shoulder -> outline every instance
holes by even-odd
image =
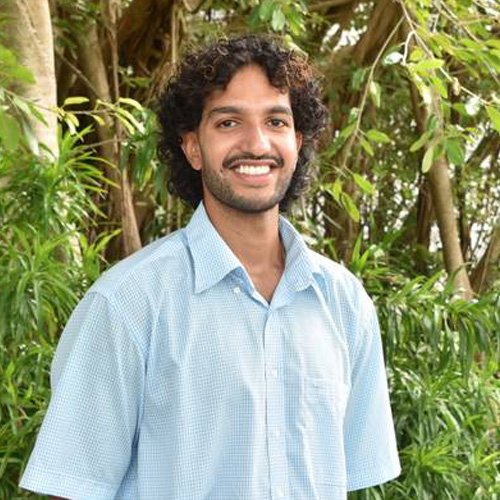
[[[155,330],[159,312],[168,294],[178,295],[192,287],[192,265],[183,230],[179,230],[150,244],[116,264],[102,275],[91,287],[79,305],[79,310],[87,302],[92,305],[88,313],[97,321],[97,307],[100,303],[108,313],[108,322],[118,323],[122,326],[116,330],[116,334],[131,336],[145,354],[148,350],[151,334]],[[101,317],[100,322],[106,319]]]
[[[118,299],[121,295],[129,293],[141,293],[154,294],[158,287],[164,285],[166,278],[170,282],[181,275],[185,277],[189,272],[190,262],[183,230],[179,230],[152,243],[114,265],[101,276],[92,286],[89,291],[98,293],[110,299]]]
[[[310,259],[315,263],[320,275],[324,281],[328,296],[333,300],[342,298],[352,303],[357,303],[366,301],[371,302],[371,300],[366,292],[360,279],[357,277],[343,265],[315,251],[309,249]]]

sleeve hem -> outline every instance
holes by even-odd
[[[119,485],[112,485],[83,478],[68,475],[57,472],[39,469],[26,470],[20,481],[19,486],[24,489],[43,495],[59,496],[71,500],[113,500]]]
[[[400,475],[401,471],[401,467],[398,465],[396,466],[388,467],[382,470],[378,470],[372,473],[360,474],[351,480],[348,480],[347,485],[347,491],[353,491],[367,488],[382,484],[394,479]]]

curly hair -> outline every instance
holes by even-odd
[[[214,90],[225,89],[236,72],[244,66],[255,64],[263,69],[272,85],[279,89],[288,90],[294,119],[295,129],[303,135],[303,141],[290,185],[279,206],[280,210],[286,211],[294,200],[307,188],[310,176],[307,168],[313,157],[316,140],[327,123],[327,110],[321,99],[321,90],[312,73],[312,69],[303,56],[297,52],[286,48],[278,41],[268,36],[247,35],[237,38],[220,40],[204,50],[188,54],[177,68],[159,97],[157,114],[161,133],[158,149],[159,159],[169,166],[168,188],[171,193],[180,197],[194,207],[202,200],[202,184],[200,172],[191,167],[181,147],[182,141],[181,134],[196,130],[200,123],[205,101]]]

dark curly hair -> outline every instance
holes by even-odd
[[[321,100],[321,90],[312,73],[312,69],[303,56],[297,52],[286,48],[278,41],[268,36],[247,35],[239,38],[221,39],[204,50],[187,55],[169,80],[159,98],[157,111],[161,135],[158,148],[159,158],[169,166],[168,189],[195,207],[202,199],[202,184],[200,172],[192,169],[181,147],[181,134],[195,130],[200,123],[206,98],[216,89],[224,89],[238,70],[245,66],[256,64],[264,70],[271,84],[277,88],[289,91],[296,131],[302,132],[303,141],[290,185],[280,205],[280,210],[287,210],[292,202],[306,189],[309,179],[308,166],[313,157],[316,139],[326,125],[327,111]]]

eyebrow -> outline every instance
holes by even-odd
[[[241,107],[235,106],[223,106],[219,107],[216,107],[211,110],[208,115],[208,118],[218,114],[245,114],[245,109]],[[293,116],[293,112],[289,107],[285,106],[274,106],[266,110],[266,114],[284,114],[288,115]]]

